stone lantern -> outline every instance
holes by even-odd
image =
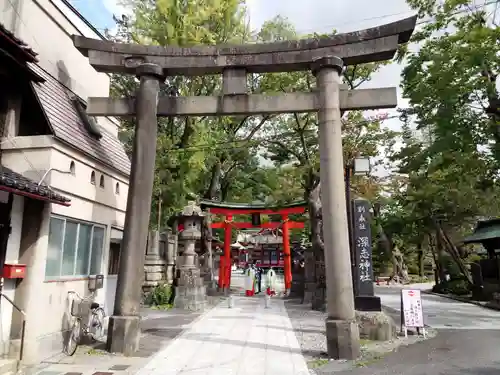
[[[202,224],[205,214],[194,202],[190,202],[177,217],[177,222],[183,226],[183,228],[178,235],[179,248],[183,251],[179,254],[178,266],[179,264],[175,292],[174,306],[180,308],[193,311],[203,310],[206,305],[206,289],[204,281],[201,277],[195,249],[196,242],[201,239],[202,233]]]

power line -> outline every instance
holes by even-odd
[[[166,152],[178,152],[191,151],[193,152],[207,150],[219,151],[243,149],[254,146],[266,143],[271,143],[275,140],[284,138],[295,137],[298,133],[290,131],[291,132],[283,132],[266,136],[267,137],[248,139],[243,139],[219,142],[201,144],[180,148],[179,147],[162,150]],[[400,115],[391,115],[380,120],[382,121],[399,118],[400,118]],[[213,147],[231,145],[239,143],[245,143],[243,145],[235,147],[227,147],[215,148]],[[370,120],[355,122],[354,125],[361,125],[370,123]],[[312,129],[304,131],[308,133],[313,133],[316,131]]]

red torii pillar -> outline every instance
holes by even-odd
[[[222,256],[220,257],[219,274],[218,286],[220,290],[230,287],[231,269],[231,255],[232,221],[232,215],[228,214],[225,218],[224,227],[224,250]]]
[[[290,245],[289,222],[288,215],[284,214],[286,215],[282,215],[283,222],[282,227],[283,246],[284,258],[284,268],[285,288],[285,292],[287,296],[290,292],[292,279],[291,252]]]
[[[229,290],[230,286],[231,278],[231,258],[232,260],[231,251],[232,229],[232,215],[227,215],[225,221],[224,245],[224,256],[225,260],[224,262],[225,274],[224,287]]]

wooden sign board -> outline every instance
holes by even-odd
[[[426,336],[422,303],[421,293],[420,290],[410,289],[401,289],[401,329],[404,333],[407,338],[407,328],[416,328],[418,334],[421,328],[424,336]]]

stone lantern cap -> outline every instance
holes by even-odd
[[[197,205],[195,201],[188,201],[188,204],[178,213],[170,217],[167,223],[171,227],[175,225],[175,223],[183,223],[187,220],[191,219],[200,220],[205,219],[203,218],[209,214],[203,211],[202,211],[201,207]]]
[[[206,216],[207,216],[207,213],[203,212],[200,206],[197,205],[195,201],[189,201],[188,203],[177,217],[180,219],[186,218],[190,218],[194,216],[198,216],[201,220]]]
[[[174,217],[175,221],[179,222],[179,223],[184,225],[183,230],[179,233],[180,239],[187,240],[196,240],[201,238],[201,224],[204,218],[207,214],[193,201],[189,201],[188,203],[179,214]]]

